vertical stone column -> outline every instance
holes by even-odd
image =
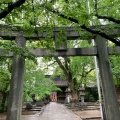
[[[107,120],[120,120],[120,114],[119,107],[118,105],[116,92],[115,87],[113,80],[113,78],[110,64],[107,50],[106,40],[104,38],[98,37],[97,37],[95,41],[96,41],[97,49],[98,53],[97,54],[98,62],[100,71],[101,81],[103,91],[104,103],[105,109]]]
[[[63,33],[61,36],[59,33],[60,32],[55,32],[54,38],[55,42],[55,47],[57,51],[66,51],[67,49],[67,41],[66,34]]]
[[[9,102],[8,108],[7,119],[8,120],[21,120],[22,103],[22,97],[23,87],[24,71],[25,61],[22,57],[22,60],[20,55],[14,55],[13,58],[12,70],[12,74],[10,84]],[[18,46],[21,47],[25,47],[26,43],[26,41],[24,37],[20,34],[16,37],[16,39],[15,40]]]

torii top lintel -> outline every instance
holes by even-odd
[[[65,27],[38,27],[34,29],[35,28],[31,29],[22,29],[22,27],[14,26],[15,27],[11,26],[5,25],[0,25],[0,37],[1,37],[6,40],[12,40],[10,39],[14,40],[14,39],[19,33],[23,34],[23,35],[27,40],[31,39],[29,40],[37,40],[42,39],[47,37],[54,38],[56,34],[58,37],[60,33],[61,36],[61,34],[67,38],[67,40],[73,40],[79,38],[81,38],[83,40],[88,40],[93,39],[96,35],[90,33],[82,30],[79,26]],[[113,26],[115,27],[111,27],[111,25],[100,25],[96,26],[93,26],[89,27],[93,30],[96,29],[98,30],[105,31],[106,34],[112,37],[116,37],[120,36],[120,28],[118,26],[114,25]]]

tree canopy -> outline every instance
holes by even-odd
[[[80,26],[80,28],[86,31],[96,35],[99,35],[111,41],[117,45],[120,45],[119,39],[111,37],[105,32],[109,29],[114,27],[113,23],[117,24],[117,28],[119,23],[120,23],[120,18],[119,14],[120,14],[119,4],[120,4],[119,0],[112,1],[108,0],[83,0],[79,1],[75,0],[68,0],[70,1],[64,0],[19,0],[15,1],[7,0],[2,0],[1,2],[0,15],[1,23],[8,24],[17,25],[22,26],[27,29],[31,28],[32,27],[36,32],[36,27],[40,26],[66,26],[64,25],[71,26]],[[94,29],[94,30],[90,28],[91,24],[92,22],[92,25],[104,25],[109,24],[111,28],[106,29],[105,31],[97,29]]]
[[[51,78],[45,78],[45,77],[44,73],[45,74],[33,61],[27,60],[26,61],[26,69],[25,74],[24,89],[24,98],[26,101],[30,100],[31,94],[35,94],[37,98],[37,99],[41,99],[45,97],[45,96],[50,94],[51,92],[56,90],[60,90],[54,83]]]

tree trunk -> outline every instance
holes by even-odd
[[[78,92],[75,88],[75,85],[74,80],[71,79],[73,78],[69,78],[70,83],[70,87],[72,100],[74,102],[76,102],[78,98]]]
[[[4,92],[2,92],[2,98],[1,107],[1,109],[2,107],[1,112],[4,112],[5,108],[6,97],[7,97],[6,93]]]
[[[75,78],[73,81],[73,78],[70,66],[69,67],[70,61],[71,60],[67,57],[63,57],[64,59],[64,63],[65,63],[64,65],[58,57],[54,57],[60,68],[63,70],[64,74],[65,75],[67,80],[68,80],[71,93],[72,100],[75,101],[76,101],[78,97],[77,92],[77,90],[75,88],[75,80],[74,82]]]

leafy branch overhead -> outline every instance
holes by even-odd
[[[5,8],[4,9],[0,14],[0,19],[4,18],[15,9],[19,7],[23,4],[24,4],[26,0],[18,0],[15,2],[9,2],[7,7]]]
[[[99,19],[103,19],[108,20],[115,23],[120,24],[120,20],[114,18],[110,16],[104,15],[99,15],[98,10],[98,0],[95,0],[95,5],[94,6],[95,12],[95,16]]]
[[[12,52],[12,54],[16,55],[20,55],[22,59],[23,58],[24,59],[25,58],[29,58],[27,59],[32,60],[36,63],[37,63],[35,55],[31,52],[29,51],[27,47],[23,48],[24,47],[18,47],[16,43],[14,42],[4,42],[4,43],[0,41],[1,54],[0,55],[1,60],[4,59],[3,55],[6,54],[10,54],[8,53]]]
[[[107,16],[101,16],[97,14],[95,16],[99,19],[106,19],[115,23],[120,24],[120,20],[118,20],[114,18]]]
[[[109,1],[103,1],[104,4],[101,3],[96,0],[93,1],[88,1],[89,2],[90,2],[90,6],[88,8],[87,4],[87,1],[86,2],[80,1],[82,2],[76,1],[74,5],[71,4],[73,4],[73,0],[68,1],[70,2],[63,1],[57,0],[59,1],[53,0],[55,1],[41,1],[43,2],[37,1],[27,1],[26,3],[26,0],[18,0],[15,2],[8,2],[8,5],[2,10],[1,11],[0,15],[0,19],[4,18],[9,14],[15,9],[18,8],[24,4],[26,4],[20,9],[23,9],[24,13],[27,13],[29,16],[29,18],[27,19],[32,19],[32,21],[30,20],[30,25],[31,23],[32,25],[34,20],[34,24],[38,25],[41,21],[42,20],[47,19],[52,20],[52,15],[54,20],[54,14],[69,21],[78,25],[83,29],[86,31],[96,35],[100,35],[101,36],[120,46],[120,43],[118,39],[116,38],[111,37],[108,35],[107,35],[105,31],[98,30],[92,29],[86,24],[86,21],[90,22],[91,16],[94,21],[94,17],[98,18],[98,20],[100,19],[107,20],[114,23],[119,24],[120,22],[119,18],[120,17],[116,18],[111,14],[106,13],[107,9],[109,10],[112,6],[113,8],[111,11],[113,10],[114,14],[118,15],[117,14],[119,13],[119,9],[117,12],[116,10],[118,6],[119,2],[120,1],[114,1],[116,2],[109,3]],[[88,13],[89,9],[91,9],[92,13]],[[72,11],[70,10],[75,8],[76,12],[73,10]],[[24,24],[28,24],[29,22],[29,21],[26,23]],[[42,18],[42,14],[44,18],[45,17],[44,19]],[[32,16],[29,15],[31,13]],[[4,4],[4,3],[5,2],[1,3]],[[53,14],[53,15],[51,14],[52,12]],[[40,15],[38,16],[38,13]],[[104,8],[106,9],[101,9]],[[39,17],[35,17],[37,16]],[[81,18],[82,16],[82,20]],[[85,7],[87,8],[84,8]],[[29,8],[31,9],[28,9]],[[40,13],[41,11],[41,14]],[[40,16],[41,15],[41,18]],[[34,18],[31,18],[32,17]],[[84,22],[81,22],[82,21]]]
[[[102,31],[97,30],[93,30],[88,27],[84,24],[79,26],[82,27],[81,28],[93,34],[99,35],[109,40],[119,46],[120,46],[120,44],[119,40],[114,39],[116,38],[111,37],[104,32]],[[56,10],[49,8],[51,7],[45,6],[44,5],[45,9],[46,9],[51,12],[52,12],[57,15],[72,22],[77,23],[79,25],[79,21],[76,19],[69,16],[67,16],[63,14]],[[106,17],[108,16],[104,17],[106,16],[99,16],[97,13],[95,16],[100,19],[107,19],[118,24],[120,23],[120,20],[117,20],[111,17]]]

